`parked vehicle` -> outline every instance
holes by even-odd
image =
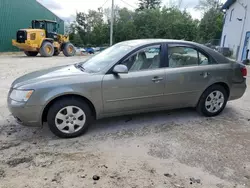
[[[225,107],[228,100],[233,100],[242,97],[246,89],[246,80],[247,70],[244,65],[229,60],[219,53],[205,46],[191,42],[174,40],[154,39],[147,39],[143,40],[132,40],[119,43],[101,52],[83,63],[78,63],[74,65],[62,66],[39,71],[27,74],[15,80],[11,86],[8,97],[8,105],[9,109],[13,115],[18,121],[30,126],[43,124],[43,122],[47,122],[51,131],[56,135],[60,137],[75,137],[83,134],[94,119],[98,119],[106,117],[158,110],[191,107],[196,108],[198,112],[206,116],[215,116],[221,113]],[[159,52],[152,57],[151,49]]]
[[[75,49],[72,43],[69,42],[69,36],[67,35],[62,35],[57,33],[58,27],[58,25],[56,21],[48,20],[33,20],[32,23],[32,28],[28,29],[21,29],[17,31],[17,38],[16,40],[12,40],[12,45],[15,46],[24,51],[24,53],[28,56],[37,56],[38,52],[43,57],[48,57],[57,56],[60,54],[61,50],[65,56],[74,56],[75,54]]]
[[[83,48],[79,48],[79,51],[83,53],[85,53],[87,51]]]
[[[219,39],[211,39],[213,40],[209,40],[206,44],[205,42],[205,46],[206,46],[213,49],[213,50],[217,50],[220,46],[220,44],[221,40]]]
[[[101,48],[100,47],[96,47],[94,48],[93,48],[95,52],[97,52],[101,50]]]
[[[216,50],[226,57],[231,57],[232,55],[232,50],[231,52],[230,48],[222,47],[218,47]]]
[[[96,53],[95,52],[95,50],[91,47],[89,47],[85,49],[87,53],[92,54]]]

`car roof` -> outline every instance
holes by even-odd
[[[227,62],[228,61],[226,57],[223,56],[223,55],[216,51],[206,46],[195,42],[182,40],[168,39],[134,39],[136,40],[131,40],[125,41],[118,43],[121,44],[131,46],[134,48],[136,48],[145,45],[157,43],[176,43],[185,45],[189,45],[197,47],[197,48],[202,50],[206,52],[207,54],[211,56],[219,63]]]
[[[193,44],[193,42],[183,40],[167,39],[134,39],[136,40],[131,40],[120,42],[120,44],[122,44],[132,46],[138,46],[154,43],[161,43],[165,42],[170,43],[183,43],[187,44],[188,43]]]

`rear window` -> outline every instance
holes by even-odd
[[[213,58],[215,61],[215,63],[219,64],[223,64],[231,62],[227,59],[227,58],[217,51],[203,45],[198,46],[200,47],[207,52],[209,56]]]

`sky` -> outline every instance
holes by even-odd
[[[96,10],[100,7],[105,8],[111,7],[111,1],[113,0],[36,0],[38,1],[57,15],[66,21],[73,21],[75,17],[76,12],[87,12],[89,9]],[[196,10],[195,7],[199,2],[199,0],[179,0],[180,3],[181,1],[181,9],[186,9],[191,14],[193,18],[200,19],[201,19],[202,15],[201,11]],[[132,10],[138,7],[138,0],[114,0],[114,4],[119,6],[120,7],[125,7],[131,10]],[[178,0],[162,0],[162,6],[166,5],[167,6],[171,5],[172,2],[178,2]],[[221,0],[224,2],[227,0]]]

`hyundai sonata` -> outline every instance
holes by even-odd
[[[8,97],[8,106],[10,111],[17,120],[25,125],[32,126],[41,125],[46,121],[50,129],[55,135],[66,138],[79,136],[85,132],[93,120],[108,117],[120,115],[169,109],[191,107],[196,108],[198,112],[206,116],[215,116],[221,113],[229,100],[239,99],[244,93],[246,89],[246,80],[247,70],[244,65],[230,60],[213,50],[200,44],[185,41],[158,39],[145,39],[143,40],[134,40],[118,43],[96,55],[86,61],[71,65],[57,67],[30,73],[15,80],[11,86]]]

